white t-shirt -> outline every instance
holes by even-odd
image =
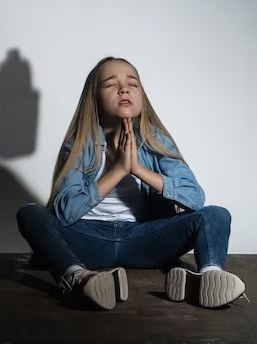
[[[141,191],[141,180],[133,175],[128,175],[119,182],[101,202],[90,211],[81,218],[87,220],[118,221],[129,221],[134,222],[139,220],[143,218],[144,212],[144,203],[143,197]],[[96,177],[96,181],[105,173],[110,169],[114,159],[111,155],[107,148],[103,153],[102,158],[102,165]]]

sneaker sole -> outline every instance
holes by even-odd
[[[186,300],[186,288],[190,288],[191,281],[190,278],[193,280],[200,279],[200,284],[198,292],[199,300],[200,305],[206,308],[213,308],[220,307],[229,303],[236,299],[241,295],[242,295],[245,289],[245,285],[243,281],[235,275],[232,274],[225,271],[215,270],[208,271],[202,274],[198,274],[182,268],[173,268],[167,275],[165,286],[165,291],[166,295],[170,300],[179,302]]]
[[[165,293],[168,298],[173,301],[180,302],[178,301],[182,301],[185,299],[186,279],[187,274],[186,270],[179,268],[172,268],[168,273],[166,278],[165,289]]]
[[[113,309],[116,305],[115,284],[113,275],[109,272],[100,272],[89,279],[89,280],[83,288],[83,292],[85,296],[89,298],[94,304],[103,309],[109,310]]]
[[[113,275],[115,284],[116,297],[116,301],[126,301],[128,298],[128,281],[126,271],[124,268],[118,267],[108,271]]]
[[[227,304],[238,298],[242,295],[245,289],[245,285],[243,281],[237,276],[232,274],[225,271],[213,270],[206,272],[202,274],[200,285],[199,296],[199,300],[200,304],[204,307],[211,308],[219,307]]]

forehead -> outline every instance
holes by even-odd
[[[123,61],[114,60],[112,61],[108,61],[103,64],[100,68],[99,73],[99,79],[102,80],[103,80],[109,77],[109,76],[121,74],[130,75],[137,77],[137,74],[134,68],[129,64]]]

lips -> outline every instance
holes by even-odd
[[[126,98],[125,98],[121,100],[120,99],[119,105],[128,105],[132,104],[130,100]]]

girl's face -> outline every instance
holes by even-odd
[[[141,114],[143,98],[142,88],[137,75],[133,67],[126,62],[114,60],[115,61],[109,61],[103,64],[100,68],[98,80],[98,94],[99,116],[101,126],[113,123],[119,123],[126,118],[134,118]]]

